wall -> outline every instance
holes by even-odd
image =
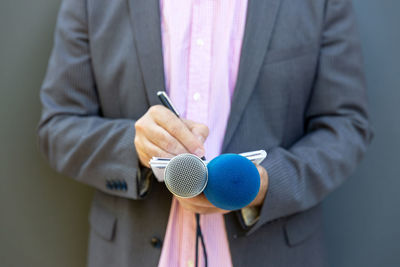
[[[40,115],[39,89],[43,79],[52,43],[54,25],[60,1],[49,0],[22,1],[18,0],[0,0],[0,147],[0,266],[5,267],[23,266],[44,267],[56,267],[84,266],[86,261],[88,226],[87,216],[92,192],[90,188],[59,175],[50,169],[38,151],[36,143],[35,129]]]
[[[0,9],[0,182],[0,266],[38,266],[42,267],[85,266],[86,258],[88,228],[87,215],[93,191],[89,188],[57,174],[49,168],[37,150],[35,130],[40,115],[39,88],[43,78],[52,43],[52,34],[60,0],[0,0]],[[376,132],[376,136],[367,156],[357,171],[347,183],[325,201],[324,217],[329,260],[332,266],[348,267],[400,266],[399,244],[400,240],[400,210],[397,206],[400,202],[400,163],[398,153],[400,149],[400,72],[400,31],[399,0],[354,0],[364,50],[372,119]]]
[[[354,0],[365,57],[365,66],[367,77],[371,117],[375,130],[375,137],[366,157],[356,172],[347,183],[329,197],[325,202],[324,216],[327,242],[331,266],[350,267],[400,266],[400,208],[400,99],[400,15],[400,0]]]

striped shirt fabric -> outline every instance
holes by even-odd
[[[236,81],[247,10],[247,0],[160,0],[160,6],[164,69],[166,81],[166,89],[171,99],[184,118],[205,124],[209,127],[210,133],[204,145],[207,159],[210,160],[220,154],[230,109],[231,101]],[[195,217],[193,213],[183,209],[174,197],[172,205],[159,264],[160,267],[187,267],[194,266],[195,258],[195,241],[196,233]],[[200,223],[203,233],[207,250],[209,266],[232,266],[231,259],[223,215],[219,214],[201,215]],[[199,257],[199,266],[204,266],[203,254],[200,245]]]

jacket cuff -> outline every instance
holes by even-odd
[[[150,190],[151,186],[152,178],[153,174],[152,170],[148,168],[143,166],[139,163],[138,165],[137,178],[137,186],[138,196],[140,199],[145,198]]]
[[[280,195],[282,195],[282,188],[286,187],[284,184],[285,178],[289,175],[287,168],[282,167],[282,161],[280,157],[271,157],[263,163],[263,167],[267,170],[269,179],[267,192],[263,203],[259,211],[259,217],[258,219],[248,231],[246,235],[250,235],[266,223],[272,222],[280,219],[280,215],[282,206],[282,202],[280,199]],[[274,154],[279,156],[279,153]],[[272,153],[269,154],[272,155]]]

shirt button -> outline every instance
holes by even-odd
[[[196,40],[196,44],[199,46],[203,46],[204,44],[204,43],[203,39],[200,38]]]
[[[200,99],[200,93],[196,92],[193,96],[193,98],[196,102],[197,101]]]

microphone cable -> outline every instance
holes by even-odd
[[[195,215],[196,221],[196,244],[195,248],[196,252],[195,255],[195,266],[198,267],[198,255],[199,245],[198,247],[199,239],[200,239],[202,245],[204,258],[205,263],[205,267],[208,267],[208,260],[207,255],[206,248],[203,235],[201,230],[200,223],[200,214],[196,213]]]

